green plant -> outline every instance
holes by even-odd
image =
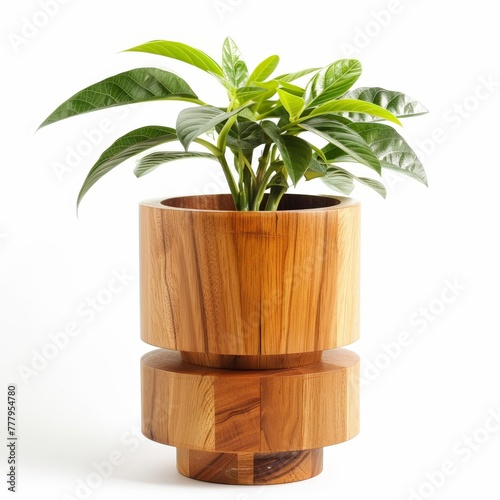
[[[113,168],[129,158],[148,152],[139,159],[134,172],[137,177],[143,176],[162,164],[180,159],[202,157],[218,161],[222,167],[237,209],[242,210],[275,210],[291,182],[295,187],[301,179],[321,178],[330,188],[349,195],[356,181],[369,186],[385,197],[385,187],[379,180],[355,175],[341,164],[354,162],[366,166],[380,176],[383,169],[389,169],[409,176],[423,183],[427,183],[424,168],[414,152],[392,126],[379,123],[382,119],[400,125],[399,118],[427,113],[426,107],[404,94],[375,87],[351,89],[361,74],[361,63],[353,59],[341,59],[323,68],[312,68],[271,78],[279,62],[277,54],[266,58],[250,73],[235,43],[228,37],[223,44],[222,66],[202,51],[178,42],[153,41],[128,50],[156,54],[179,60],[197,67],[216,78],[227,90],[229,105],[221,107],[202,102],[182,77],[156,68],[138,68],[115,75],[82,90],[63,103],[42,123],[41,127],[72,116],[116,106],[158,100],[179,100],[194,104],[179,113],[175,128],[160,126],[146,126],[132,131],[120,138],[105,150],[89,172],[78,195],[77,206],[92,185]],[[149,150],[178,140],[185,149],[164,151]],[[307,75],[309,79],[304,88],[293,83]],[[193,142],[204,148],[203,152],[189,150]],[[229,151],[233,158],[233,167],[228,162]]]

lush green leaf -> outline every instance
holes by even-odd
[[[352,178],[349,174],[344,171],[331,168],[321,180],[331,189],[335,190],[345,195],[350,195],[354,188],[354,183]]]
[[[256,87],[269,90],[270,91],[276,91],[279,86],[279,83],[275,80],[271,80],[266,82],[260,81],[253,82],[253,85]]]
[[[177,119],[176,129],[180,141],[187,152],[191,142],[202,134],[212,129],[217,125],[225,121],[231,117],[239,113],[249,105],[246,105],[230,112],[225,112],[217,108],[209,106],[194,107],[185,109],[180,112]]]
[[[354,188],[354,180],[373,189],[385,199],[387,192],[385,186],[379,181],[369,178],[357,176],[347,170],[335,165],[326,164],[318,158],[313,158],[306,174],[307,180],[320,177],[325,184],[331,188],[347,195],[351,194]]]
[[[395,123],[401,126],[401,123],[396,116],[395,116],[389,111],[375,104],[355,99],[339,99],[333,101],[327,102],[314,109],[310,114],[309,117],[317,116],[325,114],[349,112],[349,113],[366,114],[375,116]],[[352,119],[351,115],[347,116]]]
[[[276,80],[282,88],[286,90],[290,93],[296,96],[303,98],[305,91],[304,89],[300,87],[293,84],[282,81]]]
[[[320,70],[322,68],[309,68],[297,72],[285,74],[279,76],[275,78],[277,80],[283,82],[291,82],[296,80],[313,72]]]
[[[400,134],[393,128],[387,125],[376,123],[352,123],[349,127],[360,135],[370,147],[380,161],[383,168],[390,169],[409,176],[427,185],[427,177],[423,166],[415,153]]]
[[[343,124],[346,125],[353,123],[352,121],[345,117],[338,114],[322,114],[322,115],[315,117],[314,117],[310,119],[319,120],[323,120],[326,122],[330,121]],[[307,122],[310,120],[304,120]]]
[[[322,159],[313,155],[310,163],[306,172],[304,176],[307,181],[317,178],[324,177],[326,173],[328,166]]]
[[[200,50],[180,42],[160,40],[154,40],[126,50],[132,52],[142,52],[160,55],[182,61],[210,73],[223,77],[224,75],[222,68],[209,56]]]
[[[290,93],[297,96],[302,96],[304,92],[304,89],[289,83],[281,82],[274,79],[269,81],[254,81],[251,87],[245,87],[238,89],[237,94],[240,90],[244,92],[244,89],[255,89],[259,88],[262,90],[266,90],[270,92],[268,96],[265,97],[268,99],[273,96],[280,87],[286,90]]]
[[[243,103],[243,106],[249,105],[250,107],[244,107],[241,111],[238,116],[247,120],[253,121],[257,120],[256,119],[255,115],[251,108],[252,107],[255,106],[251,103],[246,102],[248,103]]]
[[[267,185],[267,188],[273,188],[277,187],[284,188],[288,189],[288,184],[284,175],[280,172],[278,172],[272,177]]]
[[[371,178],[359,177],[348,171],[336,165],[328,166],[326,177],[333,175],[343,174],[350,177],[352,179],[371,188],[384,198],[386,197],[387,193],[385,186],[379,181]]]
[[[135,177],[141,177],[153,171],[159,166],[163,164],[181,159],[205,158],[208,159],[217,160],[215,156],[209,153],[197,152],[184,152],[172,151],[166,152],[161,151],[157,152],[154,152],[138,160],[137,164],[134,170]]]
[[[268,121],[263,121],[262,127],[266,133],[275,143],[278,148],[289,176],[295,186],[303,176],[309,165],[312,157],[312,153],[311,146],[305,141],[298,137],[287,135],[281,135],[280,131],[274,122]]]
[[[284,108],[279,100],[265,100],[258,103],[256,111],[259,115],[264,115],[269,118],[280,118],[283,116],[288,114]]]
[[[414,116],[425,114],[429,111],[419,102],[401,92],[395,91],[391,91],[378,87],[361,87],[348,92],[343,97],[347,99],[357,99],[366,102],[375,104],[387,110],[399,118]],[[355,113],[345,113],[345,116],[357,122],[376,121],[378,117],[365,114]]]
[[[354,190],[354,183],[352,177],[348,172],[325,163],[319,158],[313,156],[305,177],[308,181],[319,177],[328,187],[343,194],[348,195]]]
[[[89,112],[117,106],[157,100],[172,99],[184,100],[197,99],[196,94],[183,79],[169,72],[154,68],[139,68],[124,72],[96,83],[80,91],[63,103],[45,119],[40,128],[63,119]]]
[[[381,174],[381,167],[380,162],[369,146],[361,136],[346,125],[332,120],[327,120],[320,117],[311,119],[306,122],[301,123],[302,127],[331,143],[323,149],[326,158],[330,161],[341,161],[343,157],[347,157],[349,161],[355,161],[374,169],[377,173]]]
[[[337,98],[346,93],[358,79],[361,74],[362,69],[360,61],[352,59],[344,59],[335,62],[317,73],[308,83],[305,90],[305,100],[308,107],[315,107]]]
[[[248,78],[248,69],[246,64],[242,58],[241,54],[237,46],[231,38],[227,37],[224,42],[223,46],[222,65],[223,71],[227,79],[234,88],[242,87],[246,82]]]
[[[147,126],[131,131],[117,140],[107,149],[102,154],[89,172],[83,184],[78,196],[77,205],[78,206],[86,193],[98,180],[115,167],[126,160],[151,148],[156,146],[177,140],[176,131],[172,128],[156,126]]]
[[[268,90],[268,89],[255,86],[250,87],[242,87],[236,90],[236,98],[241,105],[249,101],[259,101],[263,99],[267,99],[273,96],[276,92],[276,90]]]
[[[253,121],[238,121],[231,129],[227,137],[227,146],[233,150],[250,151],[267,141],[267,136],[260,125]]]
[[[277,91],[281,101],[283,105],[288,112],[292,121],[299,118],[301,113],[305,107],[305,102],[303,98],[294,95],[283,89],[278,89]]]
[[[272,55],[260,63],[251,74],[248,79],[247,84],[250,85],[254,82],[259,81],[265,81],[275,70],[279,63],[280,59],[278,55]]]
[[[356,180],[361,183],[371,188],[377,192],[378,194],[384,198],[386,198],[387,194],[387,191],[384,185],[379,181],[374,179],[362,177],[356,177]]]

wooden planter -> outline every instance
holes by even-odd
[[[231,484],[277,484],[310,478],[322,472],[322,447],[346,441],[359,433],[359,357],[342,347],[359,339],[359,204],[351,199],[286,194],[277,212],[236,212],[230,194],[176,198],[143,202],[140,207],[141,281],[141,338],[159,349],[142,356],[142,432],[153,441],[177,447],[177,468],[181,474],[199,480]]]

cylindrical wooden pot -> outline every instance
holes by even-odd
[[[359,356],[340,347],[356,341],[359,335],[359,203],[347,198],[300,195],[285,195],[277,212],[236,212],[230,195],[184,197],[143,202],[140,206],[141,284],[141,334],[143,341],[161,348],[142,357],[142,405],[144,434],[155,441],[177,447],[177,466],[180,473],[192,478],[230,484],[268,484],[289,482],[313,477],[322,471],[322,447],[354,438],[359,428]]]

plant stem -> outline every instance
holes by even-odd
[[[281,200],[283,196],[286,192],[287,188],[283,187],[279,187],[281,188],[272,189],[270,194],[269,195],[265,208],[266,211],[273,211],[277,210],[278,207]]]
[[[265,207],[265,211],[276,211],[282,198],[286,191],[286,190],[282,189],[284,190],[280,190],[279,194],[275,196],[271,197],[271,194],[268,199]]]
[[[259,185],[257,193],[255,197],[251,206],[251,210],[258,211],[261,203],[264,196],[267,185],[273,173],[284,165],[282,162],[277,162],[273,167],[272,163],[267,170],[266,170],[262,180]]]
[[[198,138],[197,138],[192,141],[194,142],[201,145],[207,149],[215,156],[218,158],[223,155],[221,150],[211,143],[205,140]]]
[[[257,181],[259,182],[261,181],[263,177],[268,164],[270,148],[271,148],[271,143],[266,143],[262,155],[259,159],[259,162],[257,172]]]
[[[229,132],[233,125],[236,121],[237,119],[237,115],[233,115],[235,116],[230,117],[227,121],[219,134],[218,140],[217,142],[217,146],[222,153],[225,153],[226,147],[226,139]]]
[[[276,161],[277,149],[276,143],[272,145],[271,156],[271,163],[274,163]]]
[[[276,107],[275,107],[270,110],[262,114],[256,116],[255,119],[257,121],[263,120],[274,113],[276,109]]]
[[[217,158],[222,168],[230,189],[236,208],[239,209],[239,192],[231,172],[230,168],[224,155],[223,154]]]
[[[198,138],[193,141],[205,147],[216,157],[219,162],[221,166],[227,182],[236,207],[238,208],[239,200],[239,192],[230,168],[225,157],[223,152],[218,148],[214,145],[207,141],[199,138]]]
[[[294,120],[296,121],[292,121],[286,125],[280,128],[281,132],[290,131],[296,127],[296,132],[300,132],[304,131],[304,128],[300,126],[300,124],[298,120]]]
[[[310,145],[312,148],[325,163],[328,163],[328,161],[323,151],[318,147],[310,143]]]

